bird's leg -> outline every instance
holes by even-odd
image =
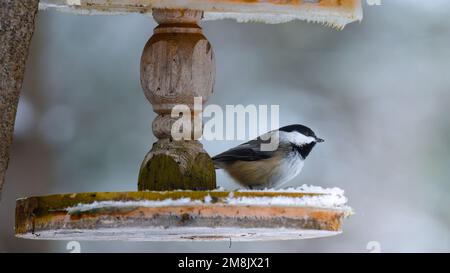
[[[215,64],[213,50],[198,24],[203,15],[203,11],[189,10],[175,10],[155,9],[152,14],[159,24],[144,49],[141,61],[141,82],[145,95],[152,105],[154,110],[158,115],[153,122],[152,126],[153,132],[159,140],[155,143],[141,165],[138,184],[139,190],[169,190],[182,189],[199,190],[214,189],[216,185],[215,169],[211,159],[197,139],[201,136],[202,126],[194,126],[195,121],[201,120],[201,111],[194,106],[195,98],[200,98],[200,107],[212,93],[215,73]],[[191,115],[190,120],[191,140],[175,140],[171,133],[172,125],[180,118],[171,116],[172,108],[181,105],[188,107]]]

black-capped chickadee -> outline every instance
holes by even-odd
[[[271,131],[255,139],[228,150],[212,158],[216,169],[223,169],[234,179],[242,185],[252,189],[270,188],[275,186],[279,186],[289,181],[298,175],[301,171],[304,165],[304,161],[316,144],[324,141],[323,139],[316,137],[315,133],[309,128],[303,125],[296,124],[283,127],[277,130]],[[276,139],[278,145],[271,150],[265,149],[263,145],[268,142],[269,138]]]

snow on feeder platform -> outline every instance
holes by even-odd
[[[251,191],[245,190],[230,192],[219,189],[210,191],[153,191],[131,192],[110,192],[66,194],[32,197],[17,200],[16,219],[16,237],[29,239],[66,240],[127,240],[152,241],[231,240],[236,241],[302,239],[336,235],[341,232],[343,219],[352,212],[350,207],[346,206],[346,198],[340,189],[326,189],[304,186],[294,189],[263,191]]]

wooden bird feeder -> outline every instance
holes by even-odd
[[[137,192],[106,192],[65,194],[25,198],[17,200],[15,229],[17,237],[30,239],[125,240],[245,240],[301,239],[334,235],[341,232],[343,219],[351,213],[351,209],[345,205],[346,199],[340,190],[305,187],[284,190],[240,191],[228,191],[217,189],[215,170],[211,159],[198,140],[174,141],[171,137],[171,126],[177,120],[170,115],[173,105],[182,104],[190,106],[194,116],[200,114],[194,107],[194,97],[203,97],[203,104],[212,93],[215,74],[215,63],[213,49],[198,24],[201,19],[215,19],[232,18],[241,22],[254,21],[269,23],[279,23],[297,19],[317,22],[340,29],[350,22],[362,19],[360,0],[257,0],[253,1],[239,0],[41,0],[40,7],[84,14],[113,14],[135,12],[152,14],[158,24],[143,51],[141,62],[141,81],[144,93],[158,115],[153,122],[152,129],[158,140],[141,164]],[[33,5],[28,5],[29,10],[25,11],[30,24],[18,23],[12,26],[33,33],[30,25],[34,20]],[[26,55],[29,39],[26,35],[25,49],[17,53],[21,56]],[[13,0],[8,8],[15,10],[20,8]],[[0,16],[25,16],[19,13],[4,13]],[[8,90],[20,90],[20,84]],[[37,0],[28,0],[36,4]]]

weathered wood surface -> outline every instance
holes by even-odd
[[[16,236],[31,239],[124,240],[231,240],[257,240],[302,239],[335,235],[341,232],[343,219],[349,214],[348,209],[332,207],[309,207],[302,205],[235,205],[226,203],[231,193],[224,191],[173,191],[171,192],[150,192],[90,193],[55,195],[21,199],[17,201],[16,214]],[[307,196],[320,196],[324,194],[289,192],[233,192],[233,198],[245,197],[249,198],[262,197],[269,198],[288,197],[301,198]],[[189,198],[190,202],[170,203],[183,198]],[[169,203],[158,203],[169,199]]]
[[[194,108],[194,98],[200,98],[200,106],[209,98],[213,91],[215,72],[214,54],[211,46],[198,24],[202,16],[202,11],[184,10],[154,10],[153,15],[159,26],[155,28],[154,33],[144,48],[141,60],[141,82],[145,95],[152,105],[153,109],[158,115],[152,125],[153,132],[159,140],[154,145],[143,161],[140,171],[138,185],[139,190],[169,190],[180,189],[203,190],[216,188],[214,165],[210,157],[197,140],[202,134],[201,116],[201,110]],[[171,117],[172,109],[178,105],[184,105],[189,108],[187,112],[191,115],[190,138],[186,140],[173,140],[171,133],[172,125],[179,117]],[[193,126],[196,121],[199,126]]]
[[[26,60],[28,55],[29,47],[34,30],[35,18],[38,8],[39,0],[0,0],[0,198],[2,191],[9,160],[9,153],[12,142],[15,118],[21,89],[24,76]]]

